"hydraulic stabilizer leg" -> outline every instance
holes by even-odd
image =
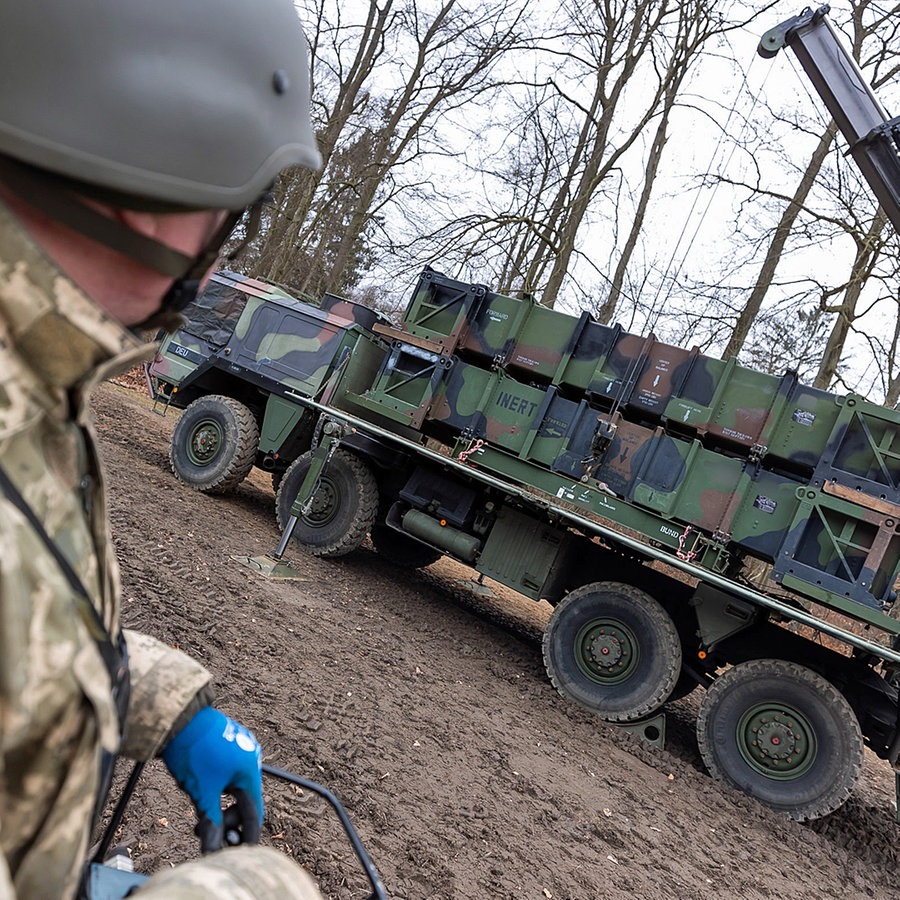
[[[321,477],[342,439],[352,432],[352,428],[335,421],[325,421],[322,430],[323,437],[313,454],[310,466],[291,508],[291,514],[274,555],[277,560],[283,556],[298,520],[310,511],[321,481]]]
[[[354,430],[350,427],[334,420],[326,420],[321,428],[322,438],[313,454],[310,465],[291,508],[290,514],[277,547],[274,553],[259,557],[234,556],[232,558],[256,572],[267,577],[300,580],[307,580],[305,576],[282,560],[298,520],[309,512],[321,483],[321,478],[341,441]]]

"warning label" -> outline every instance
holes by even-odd
[[[803,426],[810,427],[813,425],[816,418],[815,414],[807,410],[797,408],[794,410],[791,417],[793,421]]]

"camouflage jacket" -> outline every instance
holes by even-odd
[[[97,799],[101,749],[143,759],[155,754],[178,718],[204,702],[209,673],[187,656],[148,637],[126,633],[133,689],[123,740],[120,736],[108,671],[87,628],[75,610],[72,588],[46,546],[22,513],[0,491],[0,849],[0,900],[10,897],[68,897],[74,894],[87,846],[93,809]],[[108,317],[47,259],[0,204],[0,464],[78,576],[111,635],[119,635],[119,577],[107,524],[104,491],[86,399],[93,385],[139,362],[151,349]]]

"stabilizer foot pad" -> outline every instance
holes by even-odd
[[[266,555],[253,557],[241,556],[231,556],[232,559],[247,567],[257,574],[263,577],[287,580],[309,581],[311,579],[285,561]]]
[[[494,597],[496,596],[495,592],[488,586],[473,579],[463,579],[456,582],[460,587],[463,587],[475,593],[483,596]]]

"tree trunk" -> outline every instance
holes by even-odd
[[[837,317],[827,342],[813,386],[826,390],[830,387],[838,368],[848,334],[856,317],[856,308],[866,280],[877,260],[880,252],[879,241],[880,235],[887,223],[887,217],[880,205],[864,238],[858,242],[850,279],[845,288],[840,306],[837,311]]]
[[[760,273],[748,299],[738,318],[723,354],[723,359],[739,356],[767,292],[771,286],[778,265],[781,259],[787,239],[826,158],[837,133],[837,125],[832,121],[821,137],[793,196],[783,212],[768,248]]]
[[[670,114],[675,102],[681,82],[680,77],[667,91],[661,117],[649,152],[645,169],[643,186],[628,237],[616,267],[607,297],[598,310],[597,317],[601,323],[607,324],[614,320],[617,309],[626,273],[641,233],[663,150],[668,138],[667,131]]]

